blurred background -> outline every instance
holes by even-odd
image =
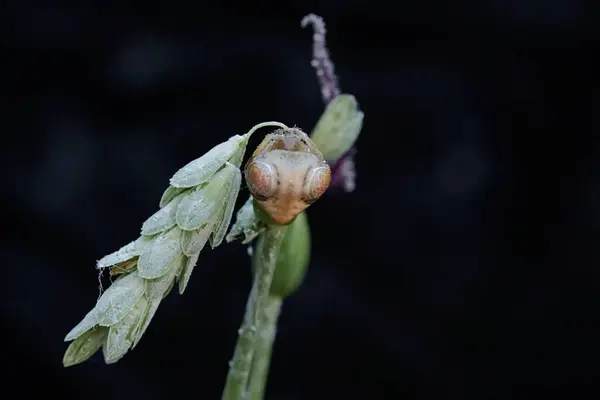
[[[311,60],[312,30],[300,28],[301,17],[312,12],[325,17],[328,43],[343,92],[354,94],[366,116],[357,147],[357,189],[352,193],[330,192],[308,210],[314,243],[310,268],[303,287],[284,303],[268,387],[267,399],[513,399],[582,385],[599,379],[598,314],[600,219],[600,167],[598,62],[599,16],[581,0],[515,0],[391,2],[375,1],[199,2],[64,2],[33,0],[5,0],[4,7],[2,72],[3,88],[2,190],[5,239],[0,244],[5,279],[0,294],[5,391],[14,385],[20,396],[37,394],[66,399],[219,399],[251,283],[247,251],[239,242],[203,252],[184,296],[172,293],[162,304],[141,344],[117,364],[105,367],[101,354],[76,367],[63,369],[64,335],[93,307],[99,292],[95,261],[136,238],[142,222],[157,210],[160,197],[174,171],[229,137],[265,120],[277,120],[310,131],[324,108]]]

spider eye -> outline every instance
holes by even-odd
[[[269,197],[273,196],[277,188],[277,171],[272,165],[263,161],[251,159],[245,167],[245,175],[246,183],[251,194],[256,198],[261,201],[267,200]]]
[[[317,200],[327,189],[331,180],[331,169],[327,166],[321,166],[309,170],[306,177],[303,193],[303,200],[308,204],[310,204]]]

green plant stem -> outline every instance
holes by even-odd
[[[260,314],[267,304],[269,296],[269,292],[276,266],[277,256],[288,226],[272,224],[260,235],[264,235],[264,240],[258,242],[263,244],[255,249],[259,255],[259,260],[247,304],[243,322],[240,330],[233,357],[231,361],[222,398],[222,400],[242,400],[246,398],[247,387],[255,349],[257,334],[260,324]]]
[[[277,323],[283,300],[279,297],[269,296],[267,303],[262,310],[258,332],[255,345],[255,352],[250,374],[248,389],[248,396],[249,400],[263,400],[269,370],[273,344],[275,339]]]

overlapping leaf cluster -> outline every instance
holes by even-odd
[[[174,174],[160,201],[160,209],[143,223],[140,237],[117,251],[102,258],[97,264],[98,269],[110,268],[111,274],[119,276],[98,300],[96,306],[65,336],[65,341],[72,341],[64,356],[63,362],[65,366],[75,365],[86,360],[102,347],[105,363],[115,363],[138,344],[162,300],[177,282],[180,294],[184,292],[201,251],[208,241],[213,249],[222,242],[232,217],[234,207],[241,183],[240,165],[242,161],[249,134],[232,136],[229,140],[214,147],[203,156],[189,163]]]

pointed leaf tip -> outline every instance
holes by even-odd
[[[172,186],[169,186],[164,192],[160,199],[159,206],[161,208],[165,206],[174,198],[185,191],[187,189],[181,188],[176,188]]]
[[[143,295],[128,314],[116,324],[111,326],[109,330],[108,336],[103,348],[104,361],[108,364],[114,363],[123,357],[130,350],[135,338],[135,333],[142,322],[148,303]]]
[[[174,174],[170,181],[170,185],[176,188],[190,188],[201,184],[209,180],[223,165],[226,161],[235,156],[237,161],[239,157],[240,146],[245,146],[247,140],[244,136],[236,135],[231,137],[228,141],[222,143],[214,147],[201,157],[189,163]]]
[[[180,196],[173,199],[166,205],[156,212],[143,223],[141,231],[141,234],[146,236],[153,235],[163,232],[172,227],[176,224],[176,214],[177,208],[182,198],[181,196]]]
[[[185,255],[188,256],[201,252],[207,242],[215,224],[213,223],[203,225],[201,228],[191,231],[184,231],[182,236],[181,245],[182,250]]]
[[[183,294],[189,282],[193,270],[197,263],[199,257],[200,251],[199,253],[194,254],[187,258],[186,263],[184,266],[182,273],[179,279],[179,291],[180,295]]]
[[[74,340],[98,324],[97,315],[95,308],[86,314],[86,315],[66,336],[64,340],[66,342]]]
[[[110,326],[119,322],[130,311],[143,295],[146,288],[144,280],[135,274],[131,273],[114,281],[112,285],[102,294],[95,307],[96,315],[99,325],[104,326]]]
[[[236,167],[230,181],[228,187],[228,191],[225,197],[227,203],[223,206],[213,232],[210,238],[210,244],[213,249],[221,244],[226,234],[232,218],[234,209],[241,185],[241,171]]]
[[[134,349],[142,338],[157,310],[162,300],[167,294],[173,286],[177,275],[181,272],[186,259],[185,257],[181,257],[179,263],[160,278],[148,280],[146,293],[144,297],[148,300],[143,315],[137,328],[132,334],[132,338],[133,342],[131,348]]]
[[[250,242],[264,230],[265,225],[261,219],[256,214],[254,208],[254,201],[251,195],[239,210],[236,215],[236,219],[229,233],[226,237],[226,241],[229,242],[240,239],[242,244],[246,244]]]
[[[108,328],[102,327],[97,327],[97,328],[87,331],[72,342],[67,349],[63,358],[63,367],[69,367],[79,364],[87,360],[99,350],[106,338],[108,332]]]
[[[119,263],[126,261],[136,256],[137,254],[134,240],[128,244],[122,247],[117,251],[103,257],[97,263],[97,268],[99,269],[112,266]]]
[[[181,229],[174,227],[158,236],[143,252],[139,257],[137,271],[138,276],[145,279],[153,279],[158,278],[166,273],[174,264],[181,255],[181,249],[180,245],[181,235]]]
[[[176,216],[177,225],[184,230],[194,230],[199,228],[203,225],[211,222],[216,217],[224,202],[228,187],[228,183],[237,169],[233,164],[228,163],[214,175],[206,185],[184,194],[182,199],[177,209]]]

